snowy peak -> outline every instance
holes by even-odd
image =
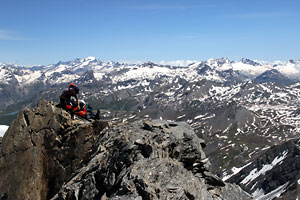
[[[279,62],[272,66],[276,69],[286,76],[292,79],[299,80],[300,74],[300,61],[292,60],[291,60],[287,62]]]
[[[69,61],[65,62],[58,62],[55,66],[54,64],[55,68],[58,68],[62,66],[66,68],[67,69],[72,69],[73,71],[77,71],[76,70],[92,66],[93,65],[101,65],[102,63],[102,62],[93,57],[88,57],[86,58],[82,58]]]
[[[276,69],[272,69],[265,72],[254,79],[255,82],[260,83],[269,83],[271,82],[283,85],[290,85],[294,83],[295,82],[289,79],[289,78],[285,76],[277,70]]]
[[[96,58],[92,56],[89,56],[85,58],[85,61],[91,61],[98,60]]]
[[[89,70],[93,71],[95,79],[99,81],[105,76],[114,76],[114,82],[123,81],[133,79],[143,80],[144,79],[152,80],[159,77],[174,77],[179,76],[189,81],[206,79],[222,83],[228,82],[229,78],[231,83],[236,82],[252,80],[256,78],[260,82],[278,81],[292,83],[286,79],[300,80],[300,62],[296,60],[291,60],[287,62],[276,62],[276,64],[255,61],[245,58],[244,58],[237,62],[231,61],[226,57],[215,59],[214,58],[201,62],[196,62],[186,67],[179,67],[167,65],[162,65],[151,62],[147,62],[140,64],[121,64],[117,62],[104,62],[97,59],[94,57],[90,56],[85,58],[80,58],[69,61],[59,62],[55,64],[44,66],[38,66],[31,68],[24,68],[12,65],[0,64],[0,78],[4,83],[8,84],[11,78],[15,78],[19,83],[26,84],[30,84],[43,79],[43,82],[52,84],[69,82],[78,78]],[[263,73],[274,69],[277,70],[277,77],[271,76],[270,72],[263,74]],[[265,77],[268,76],[268,81],[261,78]],[[282,75],[278,74],[279,71]]]
[[[14,85],[18,83],[21,84],[31,84],[36,82],[41,76],[42,75],[41,72],[32,70],[28,68],[20,67],[13,65],[7,65],[5,64],[0,67],[0,82],[3,84],[12,84]]]
[[[246,64],[254,66],[259,66],[262,64],[259,64],[259,63],[252,60],[246,58],[242,58],[240,62],[244,64]]]
[[[207,61],[207,64],[213,66],[213,67],[217,67],[217,68],[221,67],[226,64],[231,64],[231,62],[228,58],[224,57],[218,59],[212,58]]]
[[[298,60],[297,60],[292,59],[288,61],[288,63],[295,64],[295,65],[299,65],[300,63],[300,61]]]

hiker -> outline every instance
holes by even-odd
[[[77,109],[75,112],[76,115],[88,120],[91,119],[99,120],[100,118],[100,109],[99,111],[98,109],[96,114],[92,112],[92,109],[89,105],[87,109],[86,107],[86,104],[84,100],[80,100],[79,103],[80,107],[78,111]]]
[[[60,97],[60,104],[64,109],[72,111],[74,110],[75,111],[80,109],[79,104],[79,97],[78,99],[79,88],[73,83],[71,83],[68,88],[64,89]]]
[[[91,107],[88,106],[88,110],[86,107],[86,102],[85,104],[84,100],[79,100],[78,96],[79,90],[79,88],[73,83],[71,83],[68,88],[65,89],[62,93],[60,97],[60,106],[65,109],[71,113],[71,118],[74,119],[75,119],[75,115],[88,120],[91,119],[96,119],[94,120],[100,119],[100,110],[97,110],[97,113],[95,114],[91,111]]]

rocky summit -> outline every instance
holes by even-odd
[[[41,99],[33,109],[24,109],[17,116],[0,142],[0,199],[22,200],[27,199],[37,200],[42,199],[65,200],[90,199],[110,199],[114,200],[121,199],[177,199],[202,200],[217,199],[244,200],[253,198],[236,185],[224,182],[208,170],[210,165],[203,150],[206,143],[195,134],[193,129],[186,122],[174,122],[158,120],[141,120],[130,123],[112,124],[106,121],[94,121],[90,122],[79,120],[72,120],[70,114],[50,102]]]

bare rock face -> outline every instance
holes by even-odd
[[[228,181],[233,182],[238,184],[246,191],[253,194],[257,199],[273,199],[276,197],[280,197],[277,199],[297,199],[300,195],[300,189],[299,191],[300,183],[300,138],[290,140],[279,145],[274,146],[265,151],[263,155],[256,159],[244,168],[238,173],[230,178]]]
[[[63,199],[67,200],[88,199],[109,199],[113,200],[122,199],[217,199],[243,200],[252,199],[248,194],[241,190],[238,186],[226,183],[208,171],[210,164],[203,151],[205,145],[203,140],[197,137],[192,128],[184,122],[177,123],[159,120],[147,121],[139,121],[129,124],[111,125],[107,122],[101,121],[85,122],[71,119],[68,113],[51,103],[41,100],[33,110],[26,109],[19,113],[2,140],[2,146],[0,150],[0,199],[49,199],[58,200]]]
[[[100,122],[88,124],[84,124],[79,121],[72,121],[68,113],[52,104],[41,99],[35,109],[26,109],[19,113],[2,139],[2,145],[0,161],[0,194],[4,196],[8,196],[8,199],[48,199],[57,193],[65,180],[88,158],[96,148],[93,146],[97,131],[93,131],[96,125],[99,131],[107,125],[107,121],[99,125]]]

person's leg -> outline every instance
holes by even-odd
[[[78,107],[76,100],[71,100],[71,104],[73,109]]]
[[[67,109],[68,102],[66,100],[62,99],[60,99],[60,103],[59,104],[61,108],[66,109]]]

